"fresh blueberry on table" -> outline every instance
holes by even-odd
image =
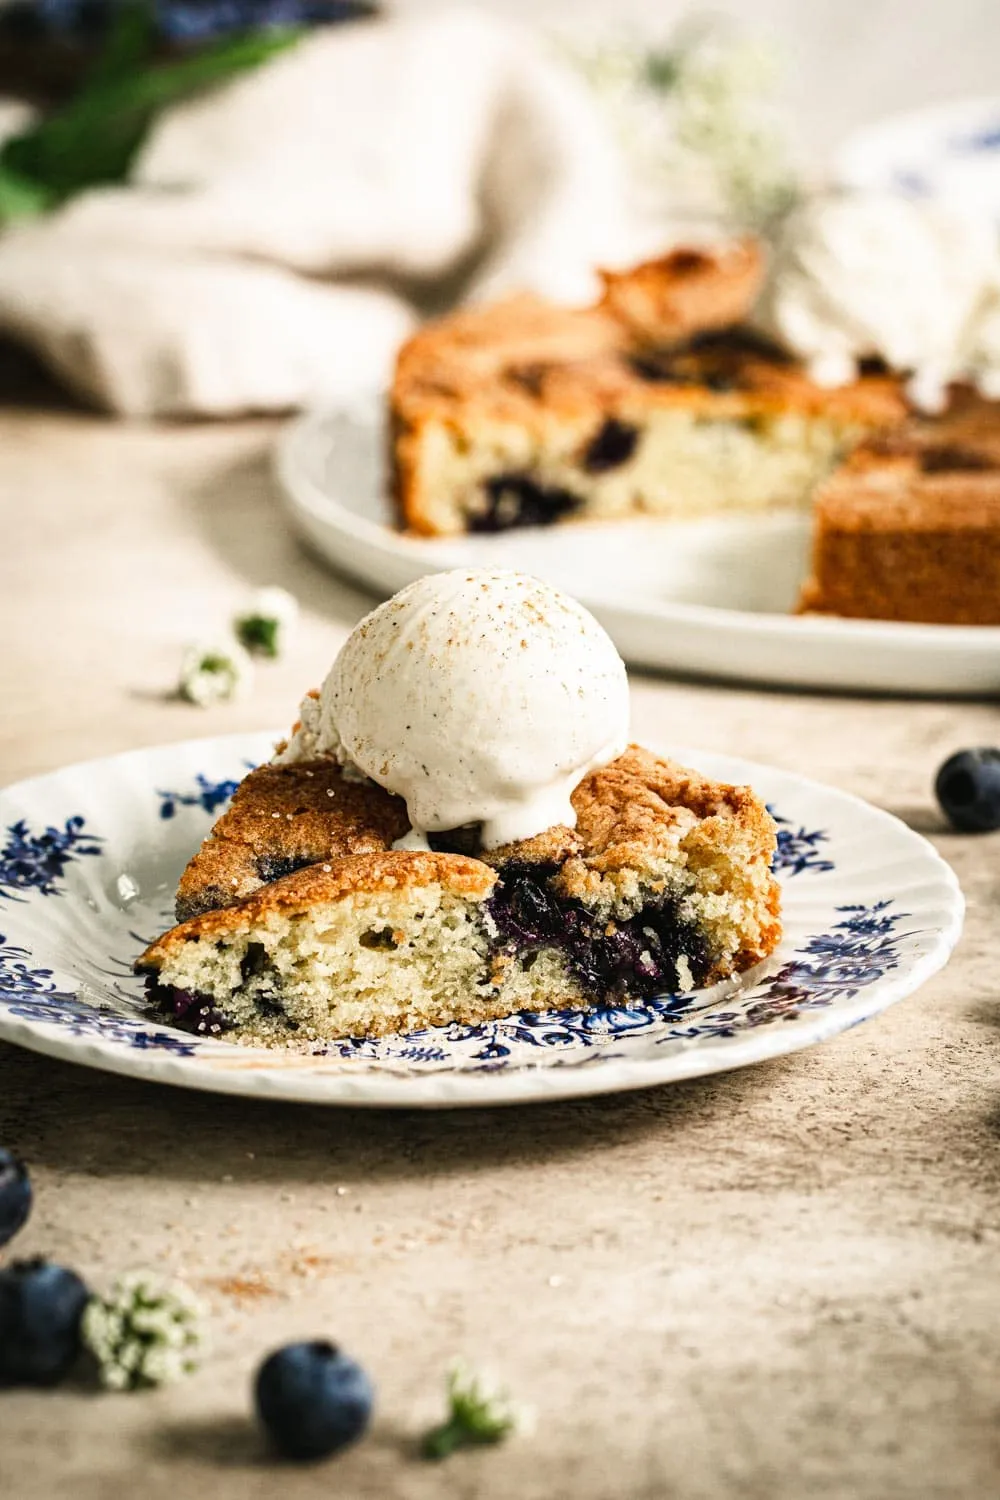
[[[958,752],[945,761],[937,773],[935,784],[936,796],[944,812],[954,827],[962,832],[987,832],[1000,828],[1000,748],[977,748]]]
[[[328,1341],[292,1343],[272,1353],[261,1366],[256,1377],[255,1397],[258,1414],[279,1454],[294,1460],[315,1460],[331,1455],[361,1438],[370,1421],[373,1402],[373,1388],[365,1371]]]
[[[0,1385],[54,1385],[68,1373],[80,1350],[80,1323],[90,1294],[85,1284],[74,1272],[40,1259],[14,1263],[0,1273]]]
[[[7,1150],[0,1148],[0,1247],[4,1246],[17,1234],[27,1221],[32,1208],[32,1187],[27,1169],[17,1156]]]

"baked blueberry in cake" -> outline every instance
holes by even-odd
[[[306,696],[298,723],[272,763],[251,772],[180,882],[177,926],[150,945],[138,962],[156,1004],[183,1027],[258,1042],[313,1042],[567,1006],[639,1003],[652,994],[692,989],[741,972],[772,953],[780,937],[779,894],[771,869],[776,827],[751,789],[720,784],[627,742],[628,692],[624,666],[603,630],[584,609],[548,586],[514,573],[462,570],[420,580],[361,622],[341,651],[319,695]]]
[[[782,349],[746,326],[762,276],[762,253],[748,242],[714,250],[680,250],[623,274],[605,274],[605,296],[591,308],[569,309],[523,295],[495,305],[461,310],[421,328],[399,353],[390,400],[393,486],[399,520],[405,528],[427,535],[500,531],[519,526],[646,516],[685,517],[803,505],[845,452],[864,435],[902,421],[908,411],[898,382],[883,373],[864,374],[835,390],[821,388]]]

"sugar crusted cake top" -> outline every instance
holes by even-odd
[[[401,348],[391,397],[395,421],[411,425],[457,413],[541,427],[547,411],[583,417],[606,409],[666,407],[708,411],[720,418],[791,411],[871,425],[888,425],[903,418],[906,408],[897,380],[870,374],[835,391],[818,387],[780,349],[738,325],[748,316],[760,278],[759,252],[744,242],[717,250],[681,250],[623,273],[605,273],[605,295],[597,305],[582,309],[564,308],[525,294],[482,307],[462,309],[423,327]]]

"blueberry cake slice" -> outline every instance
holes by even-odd
[[[739,973],[770,954],[780,938],[778,887],[771,872],[776,828],[751,789],[719,784],[633,746],[623,756],[585,778],[573,796],[577,827],[553,827],[538,837],[475,856],[475,829],[440,836],[432,853],[392,849],[391,843],[407,826],[403,804],[371,783],[352,782],[330,759],[261,768],[247,776],[232,807],[181,878],[179,914],[198,911],[153,943],[137,962],[158,1008],[188,1029],[264,1044],[312,1043],[455,1022],[471,1024],[524,1009],[638,1003],[652,994],[691,989]],[[265,876],[290,858],[313,861],[276,879]]]
[[[604,298],[591,308],[568,310],[526,295],[495,305],[462,310],[420,329],[399,353],[390,401],[393,487],[399,522],[416,533],[445,535],[585,519],[606,520],[640,515],[682,517],[803,505],[844,453],[869,432],[893,426],[907,415],[898,382],[874,373],[836,391],[820,388],[787,356],[745,326],[761,277],[760,252],[743,243],[717,251],[682,250],[619,275],[606,274]]]

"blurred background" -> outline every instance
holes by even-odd
[[[357,0],[2,0],[0,15],[0,325],[5,350],[0,391],[8,401],[34,387],[26,355],[85,405],[129,417],[214,417],[294,410],[384,385],[399,341],[428,310],[525,288],[569,302],[592,295],[595,264],[624,265],[685,234],[765,228],[801,191],[858,171],[857,130],[893,112],[990,93],[1000,59],[1000,9],[988,0],[755,1],[698,8],[673,0],[476,0],[447,5],[405,0],[381,7]]]
[[[784,64],[777,90],[791,115],[803,150],[822,159],[854,126],[892,111],[972,93],[990,93],[995,89],[1000,58],[1000,7],[986,0],[871,0],[737,0],[700,7],[668,0],[475,0],[474,5],[518,19],[602,30],[619,26],[632,26],[645,36],[662,37],[686,15],[702,13],[728,18],[745,32],[777,47]],[[399,12],[426,11],[425,0],[399,0]]]

